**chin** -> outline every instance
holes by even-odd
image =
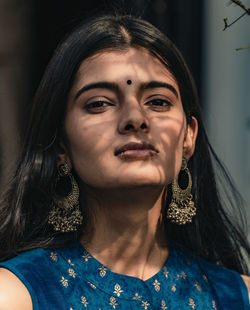
[[[149,177],[141,175],[139,176],[134,175],[132,176],[128,176],[126,177],[124,176],[118,180],[117,180],[109,187],[113,187],[123,188],[121,187],[127,188],[153,187],[157,187],[161,188],[166,184],[165,181],[167,180],[157,177],[158,178],[153,177]]]

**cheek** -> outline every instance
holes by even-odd
[[[169,117],[163,121],[158,120],[158,122],[156,122],[155,131],[158,132],[158,136],[157,143],[156,147],[161,151],[162,159],[165,164],[165,168],[164,172],[167,177],[168,181],[170,182],[177,176],[180,169],[182,160],[183,152],[183,146],[186,126],[185,117]]]
[[[97,166],[100,165],[104,161],[108,161],[110,155],[107,151],[112,143],[114,135],[113,126],[108,122],[89,121],[89,119],[82,118],[78,121],[76,117],[75,118],[69,116],[65,123],[65,127],[69,145],[68,149],[70,158],[72,165],[82,180],[88,179],[94,168],[98,170]],[[100,168],[99,171],[101,173]]]

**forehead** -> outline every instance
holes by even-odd
[[[87,58],[82,62],[76,75],[75,82],[88,83],[100,80],[114,81],[119,82],[118,80],[131,79],[135,82],[137,79],[141,82],[146,82],[149,80],[153,80],[166,79],[170,80],[177,85],[177,83],[174,77],[162,62],[157,58],[149,53],[146,49],[140,48],[131,48],[124,50],[105,50]]]

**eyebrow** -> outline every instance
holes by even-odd
[[[146,89],[161,88],[165,88],[171,91],[176,97],[178,100],[178,93],[175,87],[170,84],[164,82],[154,81],[149,81],[151,82],[143,83],[141,86],[142,89]]]
[[[94,83],[88,84],[80,89],[76,94],[74,98],[74,101],[76,101],[79,96],[83,93],[89,90],[98,88],[107,89],[117,92],[118,92],[119,89],[118,84],[110,82],[98,82]]]
[[[111,82],[106,82],[105,81],[101,82],[91,83],[86,85],[79,90],[77,92],[73,100],[76,101],[79,96],[83,93],[89,90],[98,88],[107,89],[117,92],[119,91],[119,87],[118,84]],[[175,87],[170,84],[164,82],[156,81],[149,81],[151,82],[142,83],[140,87],[141,90],[157,88],[165,88],[171,91],[176,97],[178,100],[178,93]]]

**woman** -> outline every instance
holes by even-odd
[[[211,156],[221,171],[232,196],[229,201],[239,209],[237,194],[209,144],[203,127],[194,84],[184,60],[174,45],[161,33],[147,22],[130,16],[105,16],[93,19],[73,31],[58,48],[47,69],[36,95],[32,109],[22,153],[13,181],[2,205],[1,220],[1,248],[2,268],[0,274],[0,309],[226,309],[249,309],[247,289],[249,278],[238,275],[248,272],[240,247],[249,255],[249,246],[243,235],[223,209],[223,203],[218,192]]]

